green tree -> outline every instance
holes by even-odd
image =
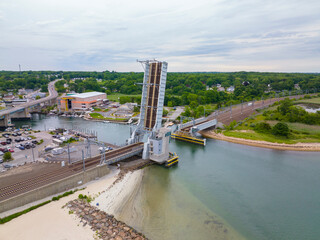
[[[4,152],[3,159],[4,161],[8,161],[12,160],[12,157],[11,152],[6,152],[5,154]]]
[[[41,98],[40,96],[36,96],[35,100],[36,99],[37,100]]]
[[[290,108],[293,104],[291,100],[288,98],[287,98],[282,101],[281,102],[280,106],[278,106],[278,110],[282,115],[286,115],[290,110]]]
[[[272,132],[274,135],[285,136],[287,137],[289,134],[289,128],[287,124],[279,122],[278,124],[277,122],[277,124],[273,126],[272,131]]]

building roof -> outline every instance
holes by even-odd
[[[88,92],[84,93],[71,95],[70,96],[77,98],[86,98],[91,97],[98,96],[102,94],[105,94],[101,92]]]

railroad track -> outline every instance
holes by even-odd
[[[15,195],[20,194],[53,182],[83,171],[83,164],[82,160],[72,164],[37,176],[29,178],[19,182],[0,188],[0,201],[6,199]],[[134,143],[136,144],[129,145],[122,148],[115,149],[106,153],[106,160],[111,159],[117,156],[127,153],[131,151],[136,147],[141,145],[144,143]],[[101,156],[96,156],[85,160],[85,169],[89,169],[95,166],[100,163]]]
[[[224,112],[220,114],[217,116],[211,116],[211,115],[205,120],[198,123],[197,125],[214,119],[217,118],[218,122],[222,122],[224,124],[230,124],[231,121],[235,120],[239,121],[242,120],[252,114],[254,111],[263,107],[267,107],[271,105],[275,102],[278,101],[283,100],[287,97],[282,97],[280,98],[270,99],[265,100],[265,102],[262,106],[262,101],[259,101],[255,102],[256,107],[244,107],[241,114],[241,106],[239,106],[234,109],[232,109],[232,115],[230,119],[230,111]],[[289,96],[290,99],[295,99],[303,97],[305,95],[298,95],[294,96]],[[192,126],[188,127],[186,127],[180,130],[185,132],[189,132]],[[309,95],[313,95],[315,94],[311,94]]]

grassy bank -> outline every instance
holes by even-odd
[[[122,97],[141,97],[141,94],[135,95],[129,95],[119,93],[115,94],[111,94],[106,97],[111,101],[114,101],[119,102],[119,98]]]
[[[125,118],[110,118],[102,116],[100,113],[90,113],[90,116],[94,119],[109,121],[126,121],[129,119]]]
[[[252,116],[239,123],[233,128],[229,126],[223,133],[226,137],[232,137],[246,139],[250,140],[265,141],[273,143],[283,143],[287,144],[304,143],[320,143],[320,125],[310,125],[302,123],[281,122],[287,124],[290,130],[288,136],[284,136],[274,135],[271,130],[265,131],[259,131],[256,127],[261,123],[265,123],[269,124],[271,128],[275,126],[280,121],[272,120],[266,120],[266,117],[263,115],[258,115],[254,117]]]
[[[301,103],[314,104],[319,104],[320,106],[320,97],[316,97],[318,98],[314,98],[306,99],[298,100],[297,103]]]

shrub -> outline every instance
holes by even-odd
[[[280,122],[273,126],[272,131],[273,134],[275,135],[284,136],[288,136],[289,134],[289,128],[287,124],[283,123]]]
[[[251,122],[250,127],[255,128],[256,125],[253,123],[252,124]]]
[[[258,122],[254,128],[254,130],[258,131],[259,132],[266,132],[264,133],[270,132],[271,128],[270,124],[269,124],[265,122],[260,122],[259,124]]]
[[[5,154],[4,152],[3,159],[4,161],[8,161],[12,160],[12,157],[11,152],[6,152]]]

